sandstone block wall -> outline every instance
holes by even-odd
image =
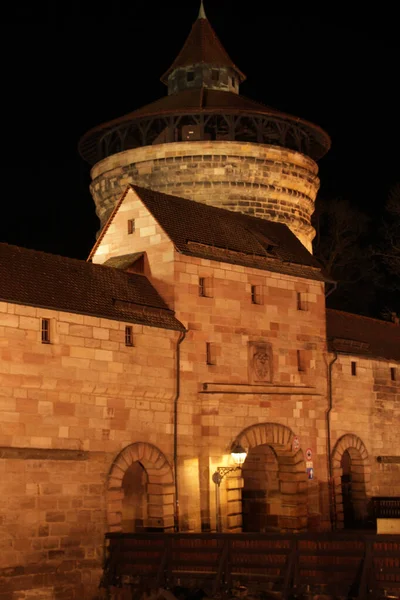
[[[176,292],[174,288],[174,263],[175,253],[173,244],[157,222],[133,191],[129,189],[118,211],[104,236],[96,248],[91,259],[94,263],[103,264],[110,258],[137,252],[145,252],[146,256],[144,268],[144,273],[150,278],[153,285],[167,303],[169,307],[173,309]],[[135,234],[129,234],[127,224],[129,219],[135,219]]]
[[[377,462],[377,456],[400,456],[400,444],[398,435],[400,420],[400,386],[399,375],[396,380],[391,380],[391,367],[398,375],[400,371],[400,364],[388,361],[348,355],[341,355],[333,367],[333,397],[332,428],[333,444],[344,436],[353,434],[361,440],[366,450],[363,481],[368,496],[400,496],[400,464],[395,463],[389,464]],[[352,361],[356,366],[356,374],[352,375]]]
[[[210,479],[217,466],[232,464],[230,446],[247,428],[256,426],[283,427],[286,435],[298,436],[302,450],[312,447],[315,479],[302,482],[302,493],[308,496],[308,508],[300,501],[296,469],[291,467],[288,479],[280,472],[282,493],[291,482],[291,506],[287,495],[282,513],[288,512],[288,517],[302,517],[303,526],[317,514],[318,527],[327,527],[328,516],[326,441],[326,411],[325,312],[323,287],[321,283],[198,258],[177,255],[175,266],[176,294],[175,303],[176,314],[189,330],[181,349],[182,393],[190,396],[198,391],[198,414],[194,415],[201,459],[200,469],[202,524],[215,526],[215,488]],[[235,487],[226,480],[222,489],[224,526],[234,531],[241,527],[241,484]],[[266,345],[271,363],[270,374],[264,382],[253,383],[250,349],[253,343]],[[270,444],[278,454],[284,452],[281,439],[272,437],[257,440],[258,444]],[[209,280],[209,297],[199,296],[199,277]],[[206,343],[214,344],[215,364],[207,365]],[[262,304],[252,304],[251,285],[259,287]],[[304,371],[299,371],[297,350],[302,353]],[[298,310],[298,293],[302,294],[304,310]],[[229,485],[233,495],[224,496],[224,487]],[[306,473],[303,462],[302,477]]]
[[[89,598],[98,585],[103,551],[104,533],[109,530],[114,501],[109,473],[118,454],[132,443],[144,442],[160,449],[164,463],[160,465],[157,453],[137,454],[152,471],[153,482],[164,484],[162,477],[171,476],[173,445],[173,400],[176,384],[175,369],[177,332],[133,325],[134,347],[125,347],[125,323],[2,302],[0,306],[0,569],[1,592],[7,593],[20,589],[43,588],[43,598],[51,588],[57,597],[80,598]],[[172,520],[157,507],[158,489],[151,491],[152,504],[148,517],[163,526]],[[41,318],[50,319],[50,344],[41,343]],[[169,506],[173,505],[171,491],[164,488],[163,498],[169,497]],[[194,434],[187,425],[191,445]],[[169,474],[162,471],[168,464]]]
[[[297,152],[273,146],[240,142],[206,141],[196,142],[189,141],[151,146],[124,151],[103,160],[95,165],[91,172],[92,179],[91,192],[95,202],[97,214],[103,226],[127,184],[131,183],[185,198],[287,224],[304,245],[312,252],[312,242],[315,232],[311,224],[311,216],[314,211],[314,204],[319,185],[317,164],[311,159]]]
[[[107,231],[99,243],[93,257],[94,262],[103,262],[112,255],[146,250],[147,272],[155,286],[161,291],[163,282],[168,282],[169,302],[188,331],[181,347],[181,388],[179,433],[187,434],[189,423],[193,424],[193,437],[192,459],[186,458],[183,463],[188,473],[198,472],[196,478],[187,476],[180,497],[181,511],[189,518],[182,526],[190,530],[196,528],[196,515],[189,509],[200,488],[202,528],[215,527],[215,490],[211,478],[216,466],[230,462],[230,445],[244,429],[259,423],[279,424],[300,438],[302,449],[312,447],[314,454],[315,478],[305,483],[309,496],[309,516],[316,515],[325,526],[328,519],[327,501],[326,420],[326,346],[324,289],[322,283],[219,262],[180,255],[168,243],[168,238],[130,189]],[[265,344],[270,364],[270,377],[256,385],[250,368],[252,347],[260,343]],[[134,235],[127,234],[127,219],[134,219],[138,227]],[[257,286],[260,304],[252,304],[251,286]],[[207,365],[207,343],[212,345],[214,365]],[[199,295],[199,278],[205,279],[207,298]],[[229,521],[234,529],[240,526],[240,515],[231,516]],[[298,351],[301,357],[303,370],[299,370]],[[299,293],[303,310],[299,310]]]

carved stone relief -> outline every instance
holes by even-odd
[[[249,382],[255,384],[268,383],[272,382],[272,349],[270,343],[260,342],[249,342],[248,349],[249,347]]]

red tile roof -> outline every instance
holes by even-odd
[[[190,33],[183,47],[174,62],[161,78],[162,83],[168,83],[168,77],[172,71],[180,67],[184,67],[197,64],[203,64],[214,65],[218,67],[229,67],[234,69],[239,74],[241,81],[245,81],[245,76],[232,61],[217,36],[208,19],[204,18],[198,18],[193,25]]]
[[[373,358],[373,357],[396,361],[400,361],[400,325],[394,323],[371,318],[332,309],[327,309],[327,336],[332,350],[349,354],[360,355]]]
[[[106,318],[168,329],[183,330],[184,328],[149,281],[143,275],[127,273],[118,269],[60,256],[0,243],[0,301],[27,305]]]
[[[320,265],[290,230],[286,225],[215,207],[133,185],[133,189],[172,241],[178,251],[184,254],[276,272],[283,273],[300,277],[325,281],[329,280],[324,274]],[[125,192],[104,227],[89,257],[93,255],[105,234],[126,194]]]

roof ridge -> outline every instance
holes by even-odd
[[[383,319],[379,319],[375,317],[371,317],[363,315],[360,315],[356,313],[351,313],[347,311],[344,311],[339,309],[327,308],[326,311],[329,312],[333,313],[333,312],[353,317],[360,319],[366,319],[377,322],[377,323],[382,324],[388,325],[399,329],[400,332],[400,326],[395,323]]]
[[[111,269],[124,275],[121,277],[132,277],[134,278],[139,277],[143,278],[153,287],[153,285],[147,276],[143,273],[134,273],[123,270],[101,263],[94,263],[87,260],[52,253],[41,250],[38,250],[4,242],[0,242],[0,246],[6,246],[21,251],[33,254],[38,254],[47,257],[52,257],[73,263],[77,263],[81,266],[90,264],[90,268],[100,269],[99,268]],[[167,304],[160,294],[155,290],[165,304],[165,310],[171,311]],[[151,305],[142,305],[146,307]]]
[[[29,248],[25,246],[20,246],[16,244],[11,244],[7,242],[0,242],[0,246],[6,246],[20,250],[28,252],[46,255],[55,257],[60,258],[66,260],[73,261],[81,263],[87,262],[83,259],[80,259],[75,257],[71,257],[64,255],[37,249],[33,248]]]

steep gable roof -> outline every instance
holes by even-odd
[[[400,361],[400,327],[398,324],[331,309],[327,309],[327,336],[331,349],[348,354],[361,355],[372,358],[383,358],[389,360]]]
[[[130,185],[126,190],[112,212],[89,256],[89,260],[96,251],[131,187],[171,240],[178,252],[183,254],[251,267],[321,281],[331,281],[323,272],[321,266],[290,230],[286,225],[237,212],[230,211],[133,185]]]
[[[325,280],[320,265],[290,230],[286,225],[219,208],[150,190],[136,186],[132,186],[143,202],[173,242],[178,251],[184,254],[285,273],[307,278]]]
[[[198,64],[202,64],[213,65],[219,67],[229,67],[235,69],[239,76],[242,82],[245,80],[245,76],[232,61],[205,15],[200,14],[198,19],[194,23],[190,33],[177,57],[169,69],[165,72],[161,78],[162,83],[167,83],[169,75],[177,68]]]
[[[145,276],[125,272],[118,269],[60,256],[0,243],[0,300],[15,303],[112,319],[168,329],[183,330],[183,325],[179,322],[158,293]]]

